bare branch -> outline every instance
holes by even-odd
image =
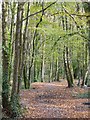
[[[90,15],[82,14],[70,14],[74,16],[85,17],[90,17]]]
[[[56,1],[52,3],[45,8],[39,11],[32,14],[31,14],[25,18],[21,21],[19,22],[22,22],[26,20],[26,19],[30,17],[38,14],[45,11],[46,10],[58,1],[56,0]]]
[[[63,7],[65,12],[72,18],[75,23],[77,27],[77,28],[82,29],[80,27],[72,15]]]
[[[66,36],[70,36],[70,37],[77,34],[78,35],[87,40],[89,39],[84,35],[78,32],[78,31],[76,32],[63,35],[65,36],[60,36],[55,42],[51,50],[53,50],[53,47],[57,45],[57,43],[61,38],[65,38]]]

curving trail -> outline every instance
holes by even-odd
[[[90,110],[87,105],[82,104],[85,102],[88,102],[88,99],[84,98],[85,99],[78,98],[75,96],[79,93],[82,93],[88,91],[88,89],[80,88],[76,86],[72,88],[66,88],[67,84],[65,81],[63,81],[61,82],[43,83],[32,83],[32,89],[30,90],[22,90],[20,94],[21,98],[21,102],[22,108],[24,108],[26,109],[24,113],[23,114],[24,117],[29,118],[90,118],[89,113],[90,115]]]

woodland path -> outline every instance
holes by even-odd
[[[84,102],[88,102],[88,99],[86,98],[80,99],[82,98],[77,98],[76,95],[80,93],[83,93],[88,91],[88,89],[82,88],[80,88],[76,86],[72,88],[68,88],[66,87],[67,85],[66,81],[62,81],[62,82],[43,83],[32,83],[31,87],[33,87],[29,90],[22,90],[20,94],[21,98],[21,102],[22,108],[25,108],[25,113],[23,113],[23,117],[24,116],[27,118],[90,118],[90,110],[88,106],[83,104]]]

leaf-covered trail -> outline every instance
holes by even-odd
[[[85,99],[77,98],[76,99],[76,95],[79,93],[82,93],[88,91],[88,89],[82,88],[80,88],[76,86],[72,88],[66,88],[67,84],[65,81],[64,82],[60,82],[46,83],[33,83],[32,85],[32,89],[28,90],[22,90],[20,95],[21,97],[21,101],[22,107],[26,108],[25,111],[25,113],[23,113],[23,116],[27,118],[90,118],[89,114],[90,112],[88,106],[83,104],[84,102],[88,102],[88,99],[84,98]]]

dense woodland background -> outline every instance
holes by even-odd
[[[2,5],[2,17],[1,15],[2,21],[2,105],[5,110],[10,109],[12,116],[17,116],[20,111],[19,106],[20,108],[19,101],[19,93],[21,89],[30,89],[31,83],[36,82],[48,82],[59,81],[63,79],[67,80],[67,87],[74,87],[74,81],[78,78],[78,86],[83,86],[85,85],[90,86],[90,2],[59,2],[55,1],[56,2],[3,2]]]

